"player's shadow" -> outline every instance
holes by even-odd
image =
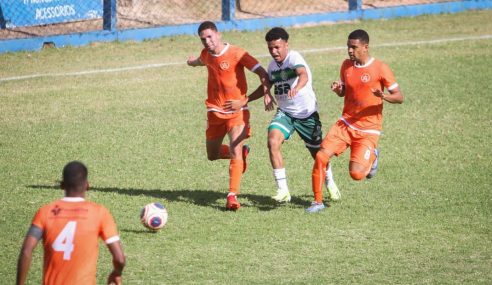
[[[225,210],[224,204],[225,202],[225,193],[208,190],[186,189],[167,190],[157,189],[141,189],[129,188],[107,187],[90,187],[89,191],[105,192],[110,193],[117,193],[122,195],[135,196],[149,196],[159,199],[163,199],[174,202],[181,202],[190,203],[195,205],[214,208],[218,210]],[[244,193],[239,196],[242,207],[255,207],[261,211],[269,211],[282,206],[275,202],[272,198],[268,196]],[[305,208],[309,203],[309,200],[305,200],[298,197],[292,197],[290,204],[290,206]],[[27,188],[38,189],[44,189],[51,190],[55,189],[60,190],[59,185],[28,185]]]

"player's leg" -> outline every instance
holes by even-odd
[[[206,145],[207,155],[208,160],[213,161],[219,159],[223,159],[224,157],[220,154],[222,153],[226,153],[226,156],[230,158],[229,149],[228,145],[226,150],[223,146],[222,144],[223,140],[223,136],[219,138],[212,139],[206,141]]]
[[[376,174],[378,170],[379,166],[379,160],[380,152],[378,148],[374,149],[372,162],[371,167],[369,172],[366,176],[367,179],[369,179],[373,178]]]
[[[360,180],[364,179],[368,175],[371,170],[371,167],[376,158],[375,151],[377,143],[379,136],[373,135],[362,135],[362,136],[355,138],[351,146],[351,151],[349,167],[349,172],[352,179],[356,180]]]
[[[305,143],[306,148],[310,151],[311,156],[315,159],[318,151],[320,147],[322,140],[322,125],[319,116],[318,112],[314,112],[312,115],[307,118],[303,119],[299,119],[295,120],[294,125],[295,129],[298,133]],[[329,198],[333,201],[338,201],[341,197],[339,190],[335,182],[331,168],[331,164],[328,164],[325,174],[325,185],[328,191]]]
[[[226,122],[225,120],[217,117],[214,112],[208,112],[207,117],[206,142],[207,158],[211,161],[219,159],[230,159],[231,155],[230,154],[229,146],[223,144],[223,139],[227,133]]]
[[[289,202],[291,199],[290,193],[288,188],[286,172],[285,167],[283,163],[283,158],[281,152],[281,147],[285,139],[283,134],[280,130],[276,129],[270,129],[268,133],[268,145],[270,160],[272,167],[273,171],[273,175],[276,183],[277,189],[276,195],[271,197],[278,202]]]
[[[240,116],[227,120],[227,133],[229,137],[230,144],[229,145],[231,156],[229,168],[229,191],[227,200],[226,209],[235,210],[239,209],[240,205],[237,200],[237,196],[240,191],[240,185],[242,174],[244,169],[243,156],[243,148],[245,140],[250,136],[249,115],[249,111],[243,111]]]
[[[268,128],[268,145],[270,161],[273,169],[273,174],[277,187],[277,194],[271,197],[278,202],[288,202],[292,199],[288,188],[286,172],[281,151],[281,147],[285,140],[289,139],[290,135],[293,131],[293,120],[287,115],[280,110],[278,110],[276,115],[272,120]]]
[[[229,168],[229,192],[227,197],[227,201],[226,208],[230,210],[237,210],[241,207],[237,200],[237,196],[240,191],[240,185],[244,164],[243,166],[242,149],[243,145],[246,138],[245,132],[246,132],[244,125],[233,127],[228,133],[230,141],[231,156]]]
[[[318,212],[324,208],[323,201],[323,188],[325,180],[327,166],[328,166],[330,159],[333,155],[337,155],[337,156],[345,151],[349,144],[350,140],[347,134],[347,127],[339,121],[334,124],[327,135],[322,142],[320,150],[316,154],[312,172],[312,188],[314,196],[314,201],[307,210],[309,212]]]

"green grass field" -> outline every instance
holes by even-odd
[[[199,53],[201,46],[198,37],[182,36],[152,41],[100,44],[79,48],[50,49],[37,53],[0,54],[0,80],[25,75],[63,73],[164,63],[180,63],[161,67],[71,76],[43,76],[29,79],[0,81],[0,284],[14,284],[16,261],[23,237],[37,208],[43,204],[63,196],[57,185],[65,162],[76,159],[88,164],[92,189],[87,197],[108,207],[117,221],[127,258],[124,280],[126,284],[492,284],[492,196],[491,190],[492,152],[490,141],[492,137],[492,38],[480,39],[476,37],[492,34],[492,10],[455,14],[288,29],[291,35],[290,47],[301,52],[310,49],[343,48],[303,53],[313,73],[324,132],[340,115],[343,101],[329,90],[329,84],[338,77],[339,66],[346,57],[345,45],[348,32],[363,27],[371,36],[371,54],[392,66],[406,99],[403,105],[386,105],[380,173],[372,181],[352,182],[348,173],[348,153],[333,160],[335,178],[342,193],[342,200],[318,214],[307,214],[304,210],[312,199],[310,175],[313,161],[297,136],[284,145],[284,157],[293,201],[287,205],[277,205],[269,198],[276,191],[266,145],[266,128],[273,114],[264,112],[261,101],[251,103],[253,135],[248,144],[252,147],[249,168],[242,181],[241,210],[235,213],[223,211],[228,182],[228,161],[210,162],[206,159],[204,138],[205,116],[206,69],[186,67],[184,63],[189,55]],[[139,222],[139,208],[154,200],[167,205],[170,216],[167,227],[155,234],[147,232]],[[270,58],[263,38],[266,31],[224,33],[223,39],[241,46],[260,58],[265,67]],[[111,268],[109,252],[101,245],[97,282],[103,285]],[[29,276],[29,284],[40,284],[43,251],[38,245]],[[249,73],[250,90],[257,85],[257,77]]]

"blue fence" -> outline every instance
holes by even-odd
[[[20,51],[32,51],[39,50],[47,43],[60,47],[86,45],[92,42],[124,41],[129,40],[138,41],[168,36],[196,33],[199,22],[139,28],[124,28],[118,27],[117,22],[123,18],[118,12],[119,2],[125,0],[87,0],[83,1],[71,0],[0,0],[0,32],[19,27],[28,28],[42,28],[52,24],[62,24],[68,27],[71,23],[83,21],[95,23],[99,27],[93,31],[65,33],[44,36],[37,34],[31,35],[24,38],[7,38],[3,39],[0,33],[0,53]],[[492,9],[492,0],[471,0],[430,3],[425,4],[364,9],[362,0],[348,0],[348,5],[343,11],[339,11],[282,16],[273,16],[245,19],[237,17],[237,0],[220,0],[221,10],[220,18],[215,20],[220,30],[224,31],[235,30],[259,30],[275,26],[289,26],[302,24],[400,17],[409,17],[427,14],[454,13],[470,10]]]
[[[57,0],[56,2],[48,0],[40,0],[34,1],[30,0],[14,1],[3,1],[0,4],[4,19],[9,19],[2,25],[8,28],[13,28],[19,26],[33,26],[57,23],[66,22],[70,22],[103,17],[103,6],[101,1],[90,2],[91,5],[81,5],[80,1],[74,0]],[[22,14],[18,12],[22,10]]]

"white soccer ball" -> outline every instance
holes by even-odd
[[[154,202],[146,205],[141,211],[140,216],[141,221],[144,226],[152,231],[156,231],[164,227],[167,222],[168,218],[168,213],[164,205],[158,202]]]

